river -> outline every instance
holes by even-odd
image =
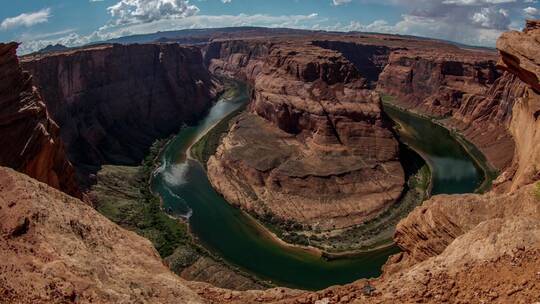
[[[212,108],[209,113],[198,125],[185,128],[170,142],[161,155],[161,166],[154,174],[152,181],[153,191],[162,197],[165,208],[170,208],[174,215],[188,217],[191,231],[204,246],[230,263],[261,278],[282,286],[312,290],[321,289],[332,285],[349,283],[360,278],[376,277],[380,275],[381,267],[390,255],[400,252],[398,248],[391,247],[366,253],[356,257],[328,261],[302,250],[283,246],[263,233],[253,219],[229,204],[212,188],[202,165],[196,161],[186,157],[186,150],[220,120],[244,105],[248,101],[247,88],[232,100],[219,100]],[[433,194],[473,192],[482,179],[472,160],[458,142],[443,128],[425,119],[389,108],[388,114],[401,125],[400,133],[404,141],[422,154],[433,168]]]

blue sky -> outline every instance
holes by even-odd
[[[523,26],[525,18],[540,18],[540,5],[537,0],[328,0],[121,0],[17,0],[13,1],[1,0],[6,2],[0,12],[0,41],[22,41],[21,53],[34,51],[49,44],[60,43],[71,46],[132,34],[189,28],[236,26],[246,25],[346,31],[352,30],[407,34],[446,39],[468,44],[493,46],[500,33],[509,29],[518,29]]]

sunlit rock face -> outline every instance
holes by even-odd
[[[252,78],[253,90],[248,113],[241,116],[235,121],[214,158],[209,161],[209,176],[214,186],[232,203],[261,215],[269,214],[283,220],[289,220],[324,230],[354,226],[376,216],[394,203],[402,192],[404,181],[404,173],[398,159],[398,144],[391,130],[391,126],[382,114],[379,94],[369,89],[369,82],[354,65],[338,52],[316,46],[308,42],[297,44],[280,43],[272,46],[263,62],[257,60],[260,71]]]
[[[0,43],[0,147],[0,165],[11,167],[36,179],[75,196],[80,196],[79,188],[75,176],[75,172],[65,153],[58,126],[49,115],[38,90],[33,86],[33,82],[29,73],[23,71],[16,54],[17,43],[6,44]]]

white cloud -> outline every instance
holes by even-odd
[[[223,3],[231,3],[232,0],[222,0]]]
[[[0,30],[6,30],[18,27],[30,27],[37,24],[47,22],[51,15],[51,11],[50,8],[46,8],[36,12],[26,13],[21,14],[17,16],[4,19],[0,25]]]
[[[19,54],[25,54],[39,50],[51,44],[61,44],[67,46],[79,46],[93,42],[106,40],[130,35],[139,34],[151,33],[159,31],[202,28],[228,27],[231,26],[248,26],[281,27],[311,29],[318,23],[327,22],[329,19],[320,18],[316,12],[308,15],[288,15],[274,16],[263,14],[246,15],[248,14],[210,16],[212,15],[196,15],[178,19],[163,19],[145,23],[134,23],[125,25],[105,26],[94,32],[89,35],[81,35],[74,33],[61,37],[54,37],[46,39],[35,39],[35,37],[27,37],[29,40],[21,39],[22,43],[19,49]]]
[[[164,19],[175,19],[184,18],[195,15],[200,11],[196,5],[190,5],[188,0],[123,0],[108,8],[108,11],[112,17],[112,22],[114,25],[118,25],[140,23],[146,23]]]
[[[336,6],[337,6],[345,4],[349,3],[353,0],[333,0],[333,5]]]
[[[539,15],[540,15],[540,10],[536,8],[532,7],[528,7],[524,9],[523,8],[524,15],[528,18],[533,18]]]

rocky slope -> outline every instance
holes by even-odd
[[[122,164],[139,164],[146,154],[149,146],[158,138],[170,135],[180,128],[183,122],[192,122],[197,119],[207,110],[220,87],[204,67],[201,51],[196,48],[179,46],[175,44],[154,45],[108,45],[51,54],[37,55],[23,58],[23,66],[33,74],[48,109],[61,128],[61,135],[66,145],[70,158],[82,173],[92,172],[103,163]]]
[[[39,93],[33,85],[32,77],[21,69],[16,53],[17,43],[4,44],[0,43],[0,106],[2,110],[0,114],[0,159],[0,165],[11,167],[36,179],[75,196],[81,196],[75,176],[75,172],[65,153],[58,126],[50,117]]]
[[[280,43],[272,47],[260,71],[253,80],[254,88],[248,114],[243,115],[233,123],[231,130],[216,154],[208,163],[208,171],[211,182],[230,202],[261,216],[298,223],[307,227],[325,230],[350,227],[375,217],[395,202],[400,195],[404,185],[404,172],[398,160],[398,145],[387,122],[381,113],[379,96],[368,88],[368,82],[350,62],[337,52],[315,46],[309,43],[303,45]]]
[[[80,201],[9,169],[0,167],[0,257],[0,303],[174,303],[206,303],[187,287],[184,281],[169,271],[149,241],[117,226]]]
[[[500,51],[501,56],[499,64],[507,73],[515,76],[513,88],[521,88],[521,95],[516,99],[510,126],[510,130],[516,142],[516,151],[511,168],[502,174],[499,181],[508,181],[510,191],[540,179],[540,151],[538,147],[540,140],[540,60],[538,53],[540,46],[540,21],[529,21],[523,33],[517,32],[504,33],[498,41],[497,46]]]
[[[437,196],[426,202],[399,225],[396,240],[404,252],[389,259],[381,279],[361,280],[346,286],[333,287],[316,293],[293,291],[281,288],[264,291],[234,292],[199,283],[185,282],[167,271],[149,242],[112,224],[83,203],[26,176],[5,168],[0,168],[0,292],[0,302],[12,303],[115,302],[174,303],[416,303],[535,303],[540,293],[539,275],[540,255],[540,187],[533,183],[539,179],[538,118],[540,100],[538,92],[540,22],[530,22],[526,31],[506,33],[499,41],[498,47],[501,52],[501,65],[508,73],[489,90],[497,90],[513,104],[509,127],[516,143],[513,165],[500,178],[506,182],[508,193],[490,193],[482,195]],[[257,115],[248,114],[232,128],[241,128],[243,123],[258,123],[281,141],[295,141],[291,148],[311,148],[317,134],[305,138],[284,131]],[[337,135],[323,133],[319,146],[332,147]],[[344,87],[363,82],[353,77]],[[294,63],[302,61],[291,58],[277,62]],[[321,126],[316,118],[310,126]],[[225,145],[235,138],[230,133]],[[290,73],[286,69],[274,73]],[[280,121],[270,116],[271,121]]]

